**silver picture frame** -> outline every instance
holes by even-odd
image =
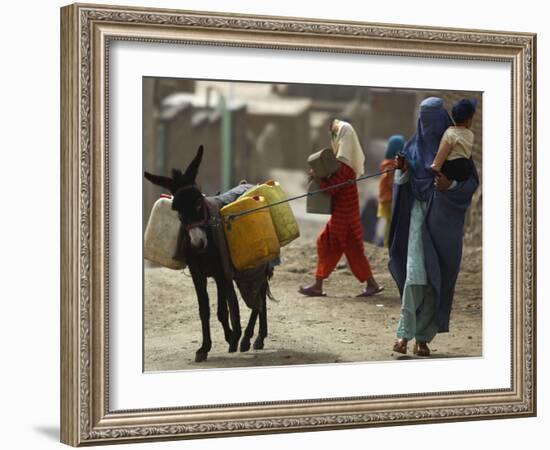
[[[536,35],[529,33],[441,28],[203,12],[75,4],[61,8],[61,395],[61,441],[74,446],[146,441],[318,430],[536,416],[536,119]],[[277,49],[430,58],[509,62],[511,66],[512,129],[511,222],[512,268],[510,387],[487,390],[328,399],[317,399],[201,407],[122,411],[112,411],[109,405],[109,387],[108,210],[108,127],[109,47],[116,40]]]

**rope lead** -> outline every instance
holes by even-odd
[[[395,169],[389,169],[372,174],[364,175],[353,180],[349,180],[330,186],[305,193],[292,197],[273,203],[259,207],[243,211],[237,213],[229,214],[223,218],[223,222],[230,228],[231,226],[231,222],[240,217],[245,215],[285,203],[309,196],[315,195],[331,189],[347,185],[355,184],[360,181],[379,176],[397,170]]]

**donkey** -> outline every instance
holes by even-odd
[[[195,355],[195,362],[205,361],[212,346],[210,331],[210,307],[207,289],[207,277],[214,278],[217,288],[217,316],[223,328],[225,339],[229,345],[229,352],[236,352],[242,334],[238,301],[233,283],[234,278],[245,301],[252,310],[250,319],[240,344],[240,352],[248,351],[256,320],[260,316],[260,327],[258,336],[254,344],[254,349],[262,349],[267,332],[266,295],[271,297],[268,282],[274,271],[267,263],[247,271],[236,272],[231,268],[219,215],[219,208],[224,205],[222,200],[227,193],[218,197],[205,197],[196,182],[196,178],[203,154],[203,145],[198,148],[197,154],[183,173],[177,169],[172,169],[172,178],[144,172],[144,176],[147,180],[170,191],[173,196],[172,208],[177,212],[181,223],[178,250],[184,257],[189,268],[197,296],[202,330],[202,343]]]

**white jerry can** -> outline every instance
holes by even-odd
[[[185,264],[184,260],[174,259],[176,253],[178,237],[181,222],[176,211],[172,210],[172,198],[165,196],[161,196],[155,203],[153,207],[145,230],[143,251],[144,258],[168,268],[176,270],[185,268]]]

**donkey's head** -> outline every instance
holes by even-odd
[[[184,172],[177,169],[172,169],[172,177],[167,177],[158,175],[154,175],[147,172],[144,173],[145,178],[154,184],[163,187],[171,192],[173,196],[172,209],[177,212],[181,221],[188,233],[192,247],[197,250],[204,250],[207,245],[207,236],[205,230],[208,220],[208,212],[206,203],[203,195],[199,187],[196,183],[196,178],[203,154],[203,145],[198,148],[197,154]]]

